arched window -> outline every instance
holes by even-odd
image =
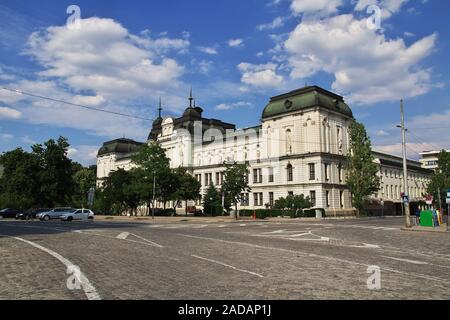
[[[289,182],[292,182],[293,180],[293,168],[291,164],[288,164],[287,169],[287,177]]]

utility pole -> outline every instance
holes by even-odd
[[[152,215],[152,219],[154,219],[155,209],[155,197],[156,181],[156,175],[154,171],[153,187],[153,198],[152,203],[153,201]]]
[[[401,123],[402,137],[403,159],[403,172],[404,170],[403,177],[404,177],[403,182],[403,186],[405,198],[403,199],[402,200],[404,204],[404,209],[406,221],[406,228],[410,228],[412,227],[411,223],[410,214],[409,197],[408,192],[408,181],[407,183],[408,175],[407,171],[406,138],[406,134],[404,114],[404,110],[403,99],[401,101]]]

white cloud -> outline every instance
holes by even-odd
[[[433,34],[419,40],[408,47],[402,39],[387,39],[383,34],[377,33],[367,27],[365,20],[359,20],[350,14],[333,16],[327,19],[302,21],[290,35],[285,44],[285,49],[289,56],[288,61],[291,68],[291,79],[297,79],[309,77],[321,71],[334,75],[335,80],[332,86],[333,90],[346,95],[350,103],[369,104],[384,101],[390,101],[417,96],[428,92],[432,86],[430,78],[431,71],[420,67],[420,62],[431,53],[435,45],[437,35]]]
[[[3,141],[8,141],[14,138],[15,137],[11,134],[7,133],[3,133],[1,134],[0,135],[0,140]]]
[[[199,46],[198,49],[199,50],[202,52],[206,54],[213,55],[217,55],[218,53],[217,49],[213,47],[209,47]]]
[[[262,64],[258,65],[247,63],[241,63],[237,66],[242,75],[241,81],[247,85],[251,85],[257,87],[265,87],[267,88],[272,87],[276,87],[280,86],[283,82],[283,77],[276,73],[277,65],[272,63]]]
[[[80,146],[76,146],[68,149],[68,157],[75,161],[80,163],[84,165],[91,165],[96,163],[96,158],[99,147],[97,146],[82,145]]]
[[[378,131],[377,131],[376,135],[379,136],[389,136],[389,133],[384,130],[380,130]]]
[[[183,110],[185,98],[171,92],[179,92],[180,79],[185,69],[174,59],[169,57],[170,52],[177,54],[189,48],[189,34],[184,33],[181,39],[172,39],[165,35],[161,37],[150,37],[150,32],[145,31],[135,36],[113,19],[91,18],[82,19],[81,30],[70,30],[64,26],[52,26],[30,35],[24,54],[38,62],[42,68],[35,76],[35,80],[17,80],[4,85],[11,88],[83,105],[99,107],[105,110],[149,118],[156,112],[156,107],[151,109],[147,106],[153,101],[156,106],[158,96],[163,96],[172,112]],[[60,127],[80,129],[85,132],[110,138],[125,134],[132,138],[142,140],[146,138],[150,124],[140,120],[116,116],[109,114],[101,114],[75,107],[0,90],[0,101],[14,106],[21,113],[24,120],[34,124],[48,124]]]
[[[251,106],[251,103],[243,101],[239,101],[239,102],[227,104],[220,104],[215,107],[216,110],[230,110],[242,107],[247,107]]]
[[[228,41],[228,45],[231,47],[239,47],[244,45],[244,40],[242,39],[232,39]]]
[[[355,10],[358,11],[366,11],[369,5],[376,5],[381,9],[382,17],[382,18],[386,19],[390,18],[393,14],[398,13],[403,5],[409,1],[410,0],[358,0],[357,5],[356,3]]]
[[[16,119],[20,118],[22,114],[20,111],[7,107],[0,107],[0,119]]]
[[[281,27],[284,26],[286,18],[282,17],[276,17],[272,22],[265,24],[258,25],[257,28],[260,31],[269,30],[273,30]]]
[[[291,10],[296,14],[313,14],[326,15],[331,14],[337,12],[337,8],[343,4],[342,0],[293,0],[291,4]]]
[[[38,61],[46,69],[39,74],[44,77],[57,77],[76,90],[92,90],[106,98],[128,95],[146,90],[160,88],[171,84],[181,76],[183,69],[175,60],[158,55],[158,50],[174,46],[173,42],[166,39],[151,40],[147,37],[140,37],[132,35],[118,23],[111,19],[90,18],[82,20],[81,30],[70,30],[64,26],[58,27],[52,26],[43,31],[34,33],[30,36],[25,53]],[[155,51],[148,50],[153,47]],[[148,47],[147,50],[141,47]]]

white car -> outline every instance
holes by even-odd
[[[94,218],[94,213],[92,210],[86,209],[77,209],[77,210],[70,212],[65,213],[61,215],[60,219],[63,221],[68,221],[70,222],[76,220],[88,220],[92,221]]]

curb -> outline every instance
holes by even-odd
[[[402,226],[401,231],[412,232],[432,233],[446,233],[450,234],[450,231],[437,229],[428,229],[430,230],[423,229],[425,230],[419,229],[415,229],[411,228],[411,229],[403,227]]]

